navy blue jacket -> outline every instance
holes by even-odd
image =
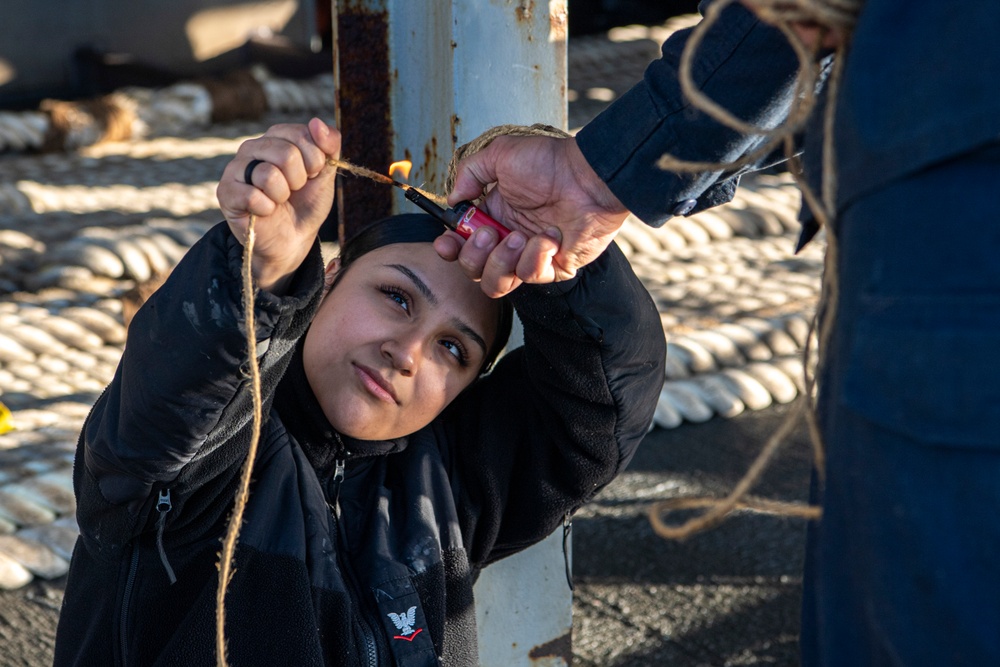
[[[838,162],[838,210],[865,194],[907,174],[1000,138],[1000,50],[995,45],[1000,26],[1000,3],[990,1],[957,3],[902,0],[867,0],[852,38],[838,103],[835,133]],[[678,65],[690,29],[673,34],[664,44],[662,58],[649,65],[643,80],[579,132],[577,142],[586,159],[628,209],[650,225],[658,226],[673,215],[689,214],[730,200],[738,178],[717,173],[676,174],[658,169],[655,163],[663,152],[698,161],[730,161],[758,147],[761,138],[739,135],[692,108],[681,93],[677,77]],[[785,119],[798,62],[783,35],[737,3],[726,9],[701,46],[693,72],[696,83],[710,97],[742,119],[771,127]],[[804,140],[807,174],[811,182],[819,183],[820,132],[809,131]]]

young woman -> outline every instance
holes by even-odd
[[[472,585],[482,567],[542,539],[624,468],[647,430],[662,381],[665,349],[653,303],[615,247],[569,282],[518,288],[507,301],[489,300],[456,264],[442,261],[431,244],[443,228],[428,215],[402,215],[376,223],[345,244],[341,257],[323,270],[315,235],[332,202],[334,175],[324,156],[339,152],[339,134],[316,119],[307,126],[278,126],[243,145],[224,173],[217,193],[226,219],[194,246],[167,281],[136,314],[118,373],[84,425],[75,470],[80,530],[57,634],[56,665],[213,665],[218,552],[249,441],[251,420],[240,290],[241,244],[248,215],[256,214],[257,337],[266,417],[226,604],[229,661],[234,665],[477,665]],[[525,345],[507,354],[486,374],[508,337],[512,303],[523,322]]]

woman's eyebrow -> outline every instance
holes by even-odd
[[[439,302],[438,298],[426,283],[415,273],[405,265],[397,264],[386,265],[398,271],[407,277],[432,306],[437,306]],[[484,338],[468,324],[457,318],[452,319],[452,325],[467,336],[482,349],[484,354],[488,351]]]
[[[475,342],[481,348],[485,355],[487,351],[485,340],[470,326],[458,318],[454,318],[451,323],[463,333]]]
[[[389,264],[388,266],[402,273],[409,278],[416,288],[420,291],[430,304],[436,306],[439,302],[437,297],[426,283],[415,273],[406,266],[398,264]]]

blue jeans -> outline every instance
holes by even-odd
[[[1000,181],[1000,145],[992,145],[897,180],[851,204],[838,219],[840,297],[819,397],[820,420],[828,455],[825,485],[813,489],[825,512],[821,521],[809,528],[801,645],[804,666],[929,665],[1000,665],[1000,210],[996,195]]]

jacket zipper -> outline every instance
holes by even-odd
[[[358,612],[356,616],[360,633],[364,646],[364,666],[369,667],[378,667],[379,660],[377,643],[374,632],[364,615],[364,609],[358,596],[356,580],[348,558],[339,559],[342,570],[347,577],[346,586],[353,605]],[[335,539],[339,542],[346,542],[342,535],[342,522],[340,516],[339,497],[341,484],[345,475],[346,460],[337,458],[335,464],[333,501],[330,506],[335,525]],[[337,549],[333,551],[336,557]]]
[[[157,523],[157,530],[156,541],[160,559],[168,576],[171,585],[176,583],[176,577],[174,571],[169,562],[163,544],[163,537],[167,514],[172,510],[171,491],[167,488],[159,491],[156,507],[159,517]]]
[[[563,524],[562,547],[564,562],[565,575],[570,591],[575,591],[573,582],[569,550],[570,546],[569,542],[572,529],[572,513],[567,511],[564,515]]]
[[[120,646],[121,650],[122,664],[128,666],[128,635],[127,626],[131,595],[135,582],[138,568],[139,556],[139,551],[138,538],[134,538],[132,545],[132,550],[131,561],[124,591],[120,621]]]

